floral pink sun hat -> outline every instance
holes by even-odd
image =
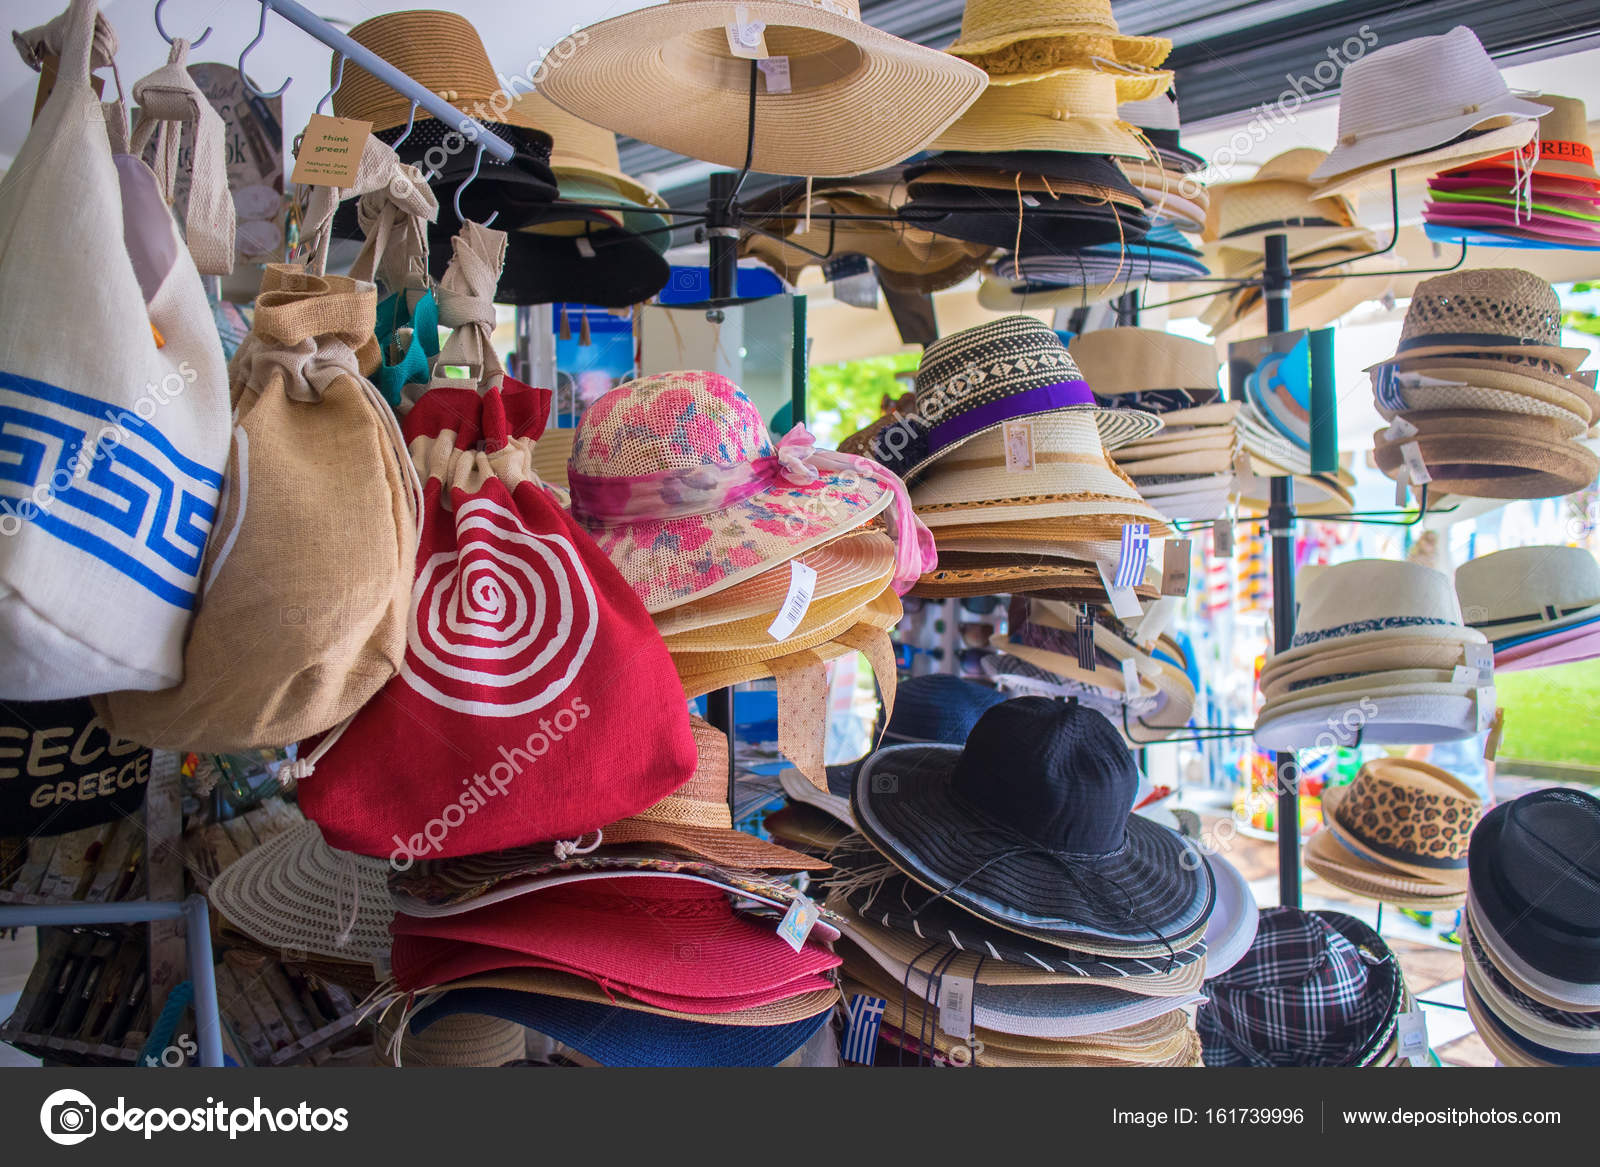
[[[631,584],[649,612],[656,613],[723,590],[858,527],[883,511],[898,548],[893,585],[901,595],[936,563],[931,534],[914,516],[903,483],[885,468],[866,459],[815,448],[813,436],[798,424],[775,445],[758,410],[741,390],[725,377],[704,370],[655,374],[619,385],[587,408],[576,430],[568,466],[572,513]]]

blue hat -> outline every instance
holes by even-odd
[[[774,1026],[721,1025],[691,1021],[614,1006],[505,989],[479,988],[447,991],[439,1001],[417,1012],[409,1027],[418,1034],[439,1019],[458,1013],[483,1014],[524,1025],[571,1047],[604,1067],[650,1067],[774,1066],[805,1045],[830,1018],[831,1008],[800,1021]]]

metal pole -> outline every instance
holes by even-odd
[[[204,896],[192,894],[183,903],[187,932],[186,939],[190,982],[192,988],[201,1066],[220,1067],[224,1064],[222,1047],[220,1014],[217,998],[207,902]]]
[[[1294,528],[1295,520],[1293,478],[1278,475],[1270,480],[1270,501],[1267,524],[1272,546],[1274,652],[1287,651],[1294,635],[1295,613],[1294,566]],[[1294,752],[1275,752],[1274,767],[1277,789],[1277,823],[1280,900],[1283,905],[1298,907],[1301,902],[1299,816],[1299,770]],[[1286,235],[1274,234],[1265,239],[1264,293],[1268,333],[1273,334],[1288,332],[1291,275],[1288,260]]]

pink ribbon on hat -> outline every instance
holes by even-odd
[[[599,477],[568,471],[572,514],[583,521],[605,527],[707,514],[723,510],[780,484],[808,487],[825,472],[855,471],[892,494],[887,514],[890,535],[896,543],[896,561],[892,583],[897,594],[906,593],[921,575],[936,568],[937,558],[932,533],[915,515],[906,488],[896,475],[869,459],[816,447],[814,436],[800,423],[779,439],[774,454],[748,461],[713,463],[643,475]]]

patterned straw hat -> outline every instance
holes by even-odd
[[[589,406],[578,425],[568,466],[573,515],[593,536],[653,614],[730,587],[860,526],[904,495],[897,479],[867,460],[813,450],[804,427],[797,427],[775,445],[758,410],[738,387],[718,373],[693,371],[657,374],[621,384]],[[901,563],[920,554],[914,518],[897,507]]]
[[[540,88],[548,98],[598,125],[694,158],[734,168],[744,164],[751,84],[756,83],[753,169],[768,173],[821,177],[860,174],[895,164],[920,150],[979,96],[987,83],[983,71],[953,56],[897,38],[861,22],[858,0],[748,0],[734,9],[719,0],[670,0],[590,25],[541,66]],[[787,59],[787,89],[774,90],[772,79],[730,49],[729,38],[755,29],[748,55]],[[863,132],[839,133],[842,125],[864,126]]]
[[[1588,349],[1561,346],[1562,308],[1552,285],[1533,273],[1518,269],[1475,269],[1439,275],[1417,285],[1408,307],[1395,356],[1380,366],[1409,358],[1446,354],[1474,357],[1487,354],[1553,362],[1562,373],[1571,374],[1588,357]]]
[[[1350,785],[1325,789],[1322,802],[1324,819],[1333,837],[1355,855],[1367,862],[1465,891],[1468,841],[1481,813],[1481,799],[1468,785],[1440,768],[1419,761],[1383,758],[1367,762]]]
[[[986,69],[993,85],[1009,85],[1047,77],[1066,70],[1091,71],[1107,70],[1137,75],[1138,69],[1151,69],[1162,64],[1173,49],[1169,38],[1122,35],[1115,20],[1110,0],[966,0],[959,38],[946,50]],[[1150,97],[1166,87],[1143,94]]]

